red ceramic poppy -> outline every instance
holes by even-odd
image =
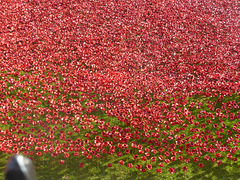
[[[181,168],[184,170],[182,171],[186,172],[187,171],[187,167],[185,166]]]
[[[64,160],[60,160],[59,162],[60,164],[64,164],[65,161]]]
[[[79,167],[82,168],[84,167],[84,163],[79,163]]]

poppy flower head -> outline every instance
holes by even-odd
[[[138,155],[134,155],[134,159],[138,159]]]
[[[221,158],[221,154],[220,153],[216,153],[216,156],[217,158]]]
[[[119,163],[120,165],[124,165],[124,161],[122,160],[120,160]]]
[[[82,168],[84,167],[84,163],[79,163],[79,167]]]
[[[112,167],[112,164],[110,163],[106,165],[108,166],[106,167]]]
[[[142,167],[142,166],[138,164],[137,163],[136,168],[140,170]]]
[[[181,168],[183,169],[182,170],[185,172],[187,171],[187,167],[185,166]]]
[[[156,173],[162,173],[162,169],[161,168],[157,168],[156,171]]]
[[[156,157],[151,157],[151,161],[154,162],[156,161]]]
[[[203,168],[203,164],[201,163],[198,164],[199,168]]]
[[[217,162],[218,165],[221,165],[222,163],[221,159],[220,161],[219,159]]]
[[[168,170],[171,174],[177,171],[176,170],[176,169],[172,167],[171,166]]]
[[[152,169],[152,165],[151,164],[147,164],[146,167],[148,170]]]
[[[59,162],[60,164],[64,164],[65,161],[64,160],[60,160]]]
[[[128,168],[133,168],[133,164],[132,163],[128,163],[127,167],[128,165]]]

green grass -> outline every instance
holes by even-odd
[[[94,180],[107,179],[105,180],[116,179],[122,180],[127,179],[147,179],[151,180],[164,178],[167,179],[186,179],[195,180],[199,179],[203,180],[207,179],[211,180],[212,179],[217,180],[221,179],[226,180],[235,180],[240,179],[240,173],[239,164],[228,161],[219,166],[211,162],[206,165],[201,169],[198,168],[197,163],[191,163],[186,165],[188,169],[186,173],[179,169],[182,167],[176,163],[177,164],[173,166],[178,170],[175,174],[170,174],[167,169],[163,168],[163,174],[157,174],[153,171],[142,173],[135,169],[130,171],[127,167],[119,165],[109,168],[107,168],[100,166],[107,163],[103,163],[98,166],[94,163],[86,163],[83,168],[79,168],[77,163],[81,161],[81,158],[76,159],[70,157],[64,165],[60,165],[56,159],[48,156],[44,158],[36,158],[34,162],[36,166],[37,174],[39,180],[43,179],[56,180],[65,180],[63,179],[76,180],[85,179]],[[7,159],[7,154],[1,154],[1,170],[0,179],[3,179],[3,168]],[[111,160],[107,162],[112,162]]]
[[[95,158],[88,160],[83,156],[75,157],[72,152],[67,160],[62,154],[54,158],[49,154],[43,154],[40,158],[36,155],[32,156],[37,171],[38,179],[60,179],[67,179],[71,180],[86,179],[92,180],[97,179],[159,179],[203,179],[201,180],[210,179],[234,179],[240,179],[240,161],[239,163],[240,156],[239,151],[233,156],[238,158],[238,162],[234,162],[226,158],[220,158],[224,162],[219,166],[211,161],[207,161],[201,158],[199,162],[193,162],[193,157],[189,157],[191,161],[188,165],[182,161],[171,162],[168,166],[164,163],[161,174],[157,174],[156,171],[159,161],[151,164],[153,165],[153,169],[144,173],[141,172],[135,168],[133,155],[138,153],[136,149],[132,149],[130,155],[124,155],[120,157],[109,155],[103,155],[99,160]],[[196,118],[202,109],[210,113],[216,113],[216,108],[221,108],[222,104],[231,101],[240,102],[240,97],[236,94],[229,97],[225,97],[219,102],[217,101],[217,97],[205,97],[198,95],[185,98],[189,102],[185,107],[190,109],[192,115]],[[109,117],[104,111],[98,110],[95,112],[87,113],[85,109],[82,113],[87,115],[88,117],[92,115],[99,119],[103,119],[111,124],[111,126],[116,125],[122,128],[125,128],[125,123],[120,121],[115,117]],[[4,179],[4,170],[9,157],[13,155],[0,152],[0,179]],[[84,135],[92,131],[88,128],[85,130],[81,129],[80,133],[72,135],[71,139],[76,140],[77,138],[86,139]],[[23,91],[21,95],[22,98],[24,93],[29,93],[28,89],[17,89],[10,92],[10,95],[6,95],[5,98],[11,99],[11,95],[16,95],[17,91],[22,90]],[[227,118],[222,118],[228,129],[231,129],[236,121],[231,121]],[[51,109],[50,105],[45,101],[40,99],[41,104],[35,106],[43,108],[47,107]],[[191,102],[202,103],[201,109],[197,109],[196,106],[192,108],[188,107]],[[192,136],[191,128],[195,127],[194,125],[190,125],[184,131],[188,136]],[[21,123],[30,123],[26,118],[30,115],[33,119],[33,112],[30,114],[24,115]],[[2,125],[1,123],[0,128],[3,130],[12,128],[14,124]],[[81,98],[81,93],[78,93],[78,97],[66,95],[67,104],[70,98],[74,99]],[[210,110],[207,103],[208,99],[211,103],[216,102],[215,108]],[[43,89],[41,84],[40,83],[41,88],[37,89],[38,92],[45,91],[44,98],[51,94]],[[171,174],[167,171],[170,166],[176,168],[176,173]],[[33,126],[36,130],[40,129],[44,132],[49,132],[40,125]],[[144,144],[144,148],[150,145],[142,143],[141,138],[138,140],[131,139],[129,143],[133,141]],[[194,122],[197,121],[201,124],[206,122],[206,118],[199,119],[195,118]],[[195,126],[202,131],[213,128],[210,125],[205,128],[199,126]],[[72,126],[67,124],[64,132],[72,131]],[[150,162],[149,158],[146,162],[137,162],[145,167]],[[38,119],[43,121],[46,117],[47,113],[40,115]],[[154,99],[151,93],[152,102],[148,105],[149,107],[157,101],[160,100]],[[81,101],[81,106],[86,108],[85,103],[89,101],[88,99]],[[125,161],[124,167],[118,164],[119,159]],[[127,163],[133,163],[134,167],[131,169],[127,168]],[[231,109],[229,113],[237,113],[240,109]],[[219,118],[212,119],[212,125],[215,121],[219,126]],[[78,167],[80,162],[86,163],[83,168]],[[63,165],[59,164],[59,160],[63,159],[66,161]],[[189,169],[185,172],[181,171],[184,165]],[[7,116],[12,116],[16,113],[9,111]],[[60,138],[60,133],[56,132],[55,139]],[[203,168],[199,168],[198,165],[200,162],[204,164]],[[174,99],[170,98],[169,103],[165,102],[167,104],[172,104]],[[63,111],[58,114],[62,117],[66,115]],[[25,104],[27,100],[21,100],[21,105]],[[113,167],[109,168],[106,165],[112,163]],[[30,128],[20,128],[29,132]],[[226,156],[228,152],[224,152],[221,156]],[[79,123],[75,118],[74,123],[79,125]],[[93,141],[93,137],[89,137],[91,143]],[[74,116],[71,112],[68,117],[72,117]],[[20,72],[21,76],[27,73]],[[185,123],[187,123],[186,119],[182,118]],[[53,124],[48,124],[48,126],[53,127]],[[175,134],[179,135],[184,132],[180,132]],[[177,125],[173,128],[180,127],[182,126]],[[218,137],[214,134],[212,134],[214,138]],[[95,127],[98,125],[90,123]],[[59,140],[61,144],[65,141]],[[168,144],[170,144],[174,141],[169,141]],[[147,103],[144,99],[142,103]],[[183,110],[184,106],[180,105],[180,106]],[[232,132],[233,137],[236,133]],[[184,158],[188,157],[185,153]],[[100,129],[98,135],[102,132]],[[154,132],[151,129],[149,133]],[[69,138],[68,134],[65,139]],[[59,96],[56,101],[61,98]],[[116,150],[120,152],[124,150]],[[210,156],[210,152],[206,154]],[[12,85],[7,84],[8,87]],[[80,128],[82,126],[76,125]],[[130,131],[133,132],[135,128]],[[162,129],[162,130],[169,131],[169,130]],[[64,94],[62,90],[61,94]],[[112,140],[109,137],[108,140]],[[228,145],[232,147],[234,145]],[[27,79],[23,81],[28,81]]]

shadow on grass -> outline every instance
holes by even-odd
[[[195,180],[199,180],[197,179],[206,180],[210,180],[214,179],[219,180],[233,180],[240,179],[240,172],[239,167],[236,163],[225,165],[223,164],[218,166],[214,163],[210,162],[206,165],[206,162],[205,165],[202,169],[198,168],[198,165],[196,164],[195,168],[193,163],[192,166],[193,173],[192,177],[186,179]],[[177,179],[179,179],[178,177]]]

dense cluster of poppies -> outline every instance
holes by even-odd
[[[239,30],[237,26],[239,19],[237,1],[231,1],[119,1],[115,0],[107,1],[37,1],[33,0],[19,1],[1,3],[0,39],[0,150],[9,154],[20,153],[30,157],[50,154],[58,159],[60,164],[64,164],[64,159],[75,156],[80,160],[79,167],[84,167],[84,160],[101,159],[111,156],[117,159],[117,163],[132,168],[136,168],[143,172],[153,169],[158,173],[162,172],[162,167],[167,166],[171,174],[177,170],[170,164],[175,161],[183,162],[182,170],[186,172],[188,163],[197,163],[201,169],[207,161],[216,162],[219,166],[225,160],[239,161],[236,154],[239,154],[240,120],[240,95]],[[112,167],[115,163],[108,163],[106,167]]]

